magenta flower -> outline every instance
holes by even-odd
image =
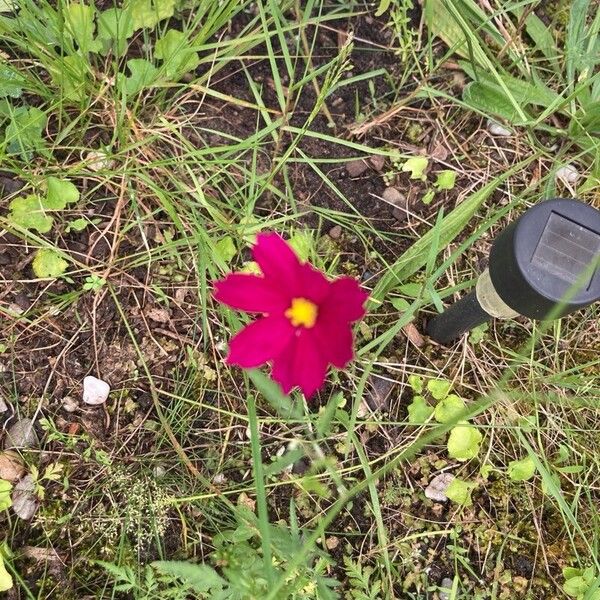
[[[367,295],[353,278],[343,276],[331,282],[310,264],[301,262],[292,249],[277,233],[258,234],[252,255],[262,271],[262,276],[239,273],[230,274],[215,283],[214,299],[236,309],[251,313],[263,313],[261,317],[245,327],[231,340],[227,362],[245,368],[253,368],[272,362],[272,378],[280,384],[286,394],[297,385],[308,398],[323,385],[329,365],[342,369],[353,359],[353,336],[351,324],[364,316]]]

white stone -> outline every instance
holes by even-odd
[[[453,584],[453,580],[449,578],[444,578],[441,583],[441,587],[445,590],[452,590]],[[447,591],[440,591],[439,594],[439,599],[442,600],[450,600],[450,593]]]
[[[1,396],[0,397],[0,413],[3,413],[8,411],[8,406],[7,404]]]
[[[494,136],[505,137],[513,135],[513,132],[500,124],[492,120],[488,120],[487,127],[488,131]]]
[[[572,184],[576,183],[579,179],[580,175],[576,168],[572,164],[567,164],[557,169],[556,174],[556,178],[559,179],[565,183]]]
[[[83,383],[83,402],[89,405],[100,405],[105,403],[110,392],[110,386],[104,381],[93,376],[85,376]]]
[[[63,398],[62,402],[62,406],[65,411],[70,413],[75,412],[78,408],[78,404],[76,400],[70,396],[67,396]]]
[[[425,490],[425,496],[430,499],[439,502],[444,502],[448,500],[445,492],[449,485],[455,478],[453,474],[449,473],[441,473],[433,478]]]

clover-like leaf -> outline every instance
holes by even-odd
[[[471,425],[467,424],[462,424],[453,428],[450,432],[447,444],[448,453],[451,457],[461,461],[469,460],[477,456],[483,436],[478,429]]]
[[[68,266],[68,262],[62,258],[59,253],[51,249],[39,249],[32,263],[32,268],[37,278],[57,278],[64,274]]]
[[[95,6],[74,2],[67,5],[64,10],[65,20],[69,28],[69,32],[77,44],[79,51],[84,54],[91,52],[98,52],[102,47],[101,41],[94,39],[95,27],[94,19],[95,18]]]
[[[423,380],[420,376],[412,374],[408,378],[408,382],[413,391],[417,394],[422,393],[423,389]]]
[[[29,230],[35,230],[41,233],[48,233],[52,227],[53,221],[52,217],[47,214],[41,197],[37,195],[31,195],[24,197],[18,197],[11,201],[9,207],[10,211],[8,217],[9,221],[16,225]]]
[[[529,455],[527,457],[521,460],[508,462],[508,475],[511,480],[516,481],[526,481],[532,478],[536,471],[536,466],[534,461]]]
[[[189,48],[190,43],[188,38],[183,32],[173,29],[169,29],[165,35],[156,42],[155,51],[155,57],[163,60],[163,68],[168,77],[177,79],[186,73],[196,68],[199,63],[199,56],[195,51]]]
[[[435,408],[435,413],[434,415],[436,420],[441,423],[447,423],[456,419],[459,414],[465,409],[465,401],[457,395],[451,394],[439,402]]]
[[[414,424],[422,424],[427,421],[433,412],[433,408],[427,404],[426,400],[423,396],[415,395],[411,403],[408,407],[409,423]]]
[[[0,592],[8,591],[14,586],[13,581],[11,576],[8,572],[4,563],[4,558],[0,552]],[[0,493],[0,499],[1,497],[1,491]]]
[[[456,478],[454,478],[447,487],[445,491],[446,496],[452,501],[462,506],[468,507],[472,506],[472,499],[471,495],[473,490],[476,486],[476,483],[466,481]]]
[[[445,170],[438,173],[436,181],[434,185],[436,186],[438,190],[451,190],[455,187],[456,177],[456,172],[452,170]]]
[[[425,172],[427,168],[429,161],[427,157],[420,156],[410,158],[406,161],[402,167],[402,172],[410,172],[410,179],[419,179],[425,182],[426,178]]]
[[[0,511],[4,511],[12,506],[11,493],[13,486],[9,481],[0,478]]]
[[[24,80],[22,75],[15,69],[7,65],[0,65],[0,98],[4,98],[8,97],[17,98],[22,95]]]
[[[215,252],[226,264],[230,263],[237,253],[237,249],[233,240],[230,236],[226,236],[215,244]]]
[[[450,381],[441,379],[430,379],[427,383],[427,388],[432,395],[436,400],[441,400],[445,398],[448,394],[452,385]]]
[[[133,95],[138,93],[145,88],[150,86],[156,81],[158,70],[152,63],[145,59],[132,59],[127,61],[127,68],[130,74],[125,79],[125,90],[128,95]]]
[[[120,55],[124,53],[127,48],[127,40],[134,34],[134,26],[131,11],[121,8],[109,8],[98,15],[98,29],[97,36],[102,44],[102,51],[106,54],[111,48],[116,55]]]
[[[49,177],[47,181],[47,191],[46,198],[43,202],[44,206],[47,210],[63,210],[68,203],[78,202],[80,194],[78,190],[74,184],[66,180],[60,179],[53,177]]]
[[[175,8],[175,0],[131,0],[125,4],[125,7],[130,9],[133,17],[133,25],[135,30],[142,28],[153,28],[162,20],[173,16]]]
[[[46,126],[47,120],[46,113],[35,107],[28,108],[24,107],[20,107],[13,111],[11,120],[5,131],[5,139],[7,152],[10,154],[20,154],[23,160],[30,160],[32,156],[32,152],[41,150],[44,145],[44,141],[42,137],[42,133]]]

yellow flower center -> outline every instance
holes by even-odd
[[[285,312],[285,316],[290,319],[293,326],[303,326],[307,328],[312,328],[315,324],[317,318],[318,310],[317,306],[312,302],[304,298],[293,298],[291,306]]]

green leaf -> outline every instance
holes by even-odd
[[[483,436],[478,429],[471,425],[465,424],[454,427],[450,432],[447,444],[448,452],[451,457],[461,461],[469,460],[476,457],[479,451],[480,444]]]
[[[481,325],[472,329],[469,335],[469,343],[473,345],[478,344],[482,342],[489,327],[488,322]]]
[[[102,44],[102,52],[107,53],[110,49],[118,56],[122,55],[128,47],[127,40],[133,35],[134,31],[133,19],[130,10],[126,10],[121,8],[110,8],[100,13],[98,19],[98,31],[97,35]]]
[[[412,374],[408,378],[408,382],[413,391],[417,394],[422,393],[423,389],[423,380],[420,376]]]
[[[473,490],[476,486],[476,483],[462,480],[454,478],[447,487],[445,491],[446,496],[452,501],[462,506],[468,507],[472,506],[472,500],[471,495]]]
[[[436,420],[441,423],[446,423],[451,422],[456,419],[459,414],[465,409],[465,401],[457,395],[451,394],[439,402],[435,408],[435,412],[434,415]]]
[[[3,556],[1,552],[0,555],[0,592],[9,591],[13,586],[13,581],[11,576],[6,569]],[[0,504],[1,502],[1,490],[0,492]]]
[[[455,187],[456,177],[456,172],[452,170],[445,170],[438,173],[437,178],[435,184],[438,190],[451,190]]]
[[[127,68],[131,74],[125,78],[125,90],[128,95],[133,95],[138,93],[145,88],[150,86],[156,81],[158,70],[152,63],[145,59],[132,59],[127,62]]]
[[[428,190],[421,200],[423,204],[428,205],[431,203],[435,196],[435,191],[433,190]]]
[[[125,7],[130,9],[133,17],[133,26],[135,30],[142,28],[154,28],[161,20],[169,18],[173,16],[175,8],[175,0],[131,0],[126,3]]]
[[[90,223],[89,219],[83,218],[78,218],[71,221],[67,224],[66,229],[66,233],[70,233],[71,231],[80,232],[86,229]]]
[[[401,312],[404,312],[410,308],[410,304],[406,299],[402,298],[393,298],[392,300],[391,298],[391,303],[394,308],[395,309]]]
[[[437,379],[430,379],[427,383],[427,388],[433,397],[437,400],[441,400],[445,398],[448,394],[451,388],[451,382],[447,380]]]
[[[309,259],[311,251],[313,247],[313,239],[311,233],[307,231],[298,231],[290,238],[289,242],[298,257],[302,261],[306,261]]]
[[[32,195],[24,197],[18,197],[11,201],[9,206],[10,212],[8,216],[9,221],[18,226],[30,230],[36,230],[40,233],[48,233],[52,227],[53,221],[51,216],[47,215],[41,198],[37,195]]]
[[[88,100],[86,85],[88,81],[89,71],[89,62],[85,58],[78,54],[70,54],[62,57],[54,62],[48,69],[53,81],[60,89],[64,99],[74,102],[83,102]]]
[[[215,252],[219,258],[228,265],[237,253],[237,250],[233,240],[230,236],[226,236],[215,244]]]
[[[64,9],[65,19],[69,27],[70,33],[77,44],[79,50],[82,54],[86,55],[91,52],[98,52],[102,47],[101,41],[94,40],[95,26],[94,20],[95,14],[95,7],[91,5],[87,5],[78,3],[71,3]]]
[[[5,141],[7,144],[7,152],[10,154],[20,154],[22,159],[26,161],[31,160],[33,151],[38,151],[43,148],[44,144],[42,137],[42,133],[46,126],[47,120],[46,113],[35,107],[28,108],[24,107],[20,107],[13,112],[12,118],[5,131]]]
[[[39,278],[57,278],[64,274],[68,266],[68,262],[63,259],[57,252],[51,249],[40,249],[37,252],[32,264],[34,274]]]
[[[416,394],[408,408],[408,421],[412,424],[422,424],[427,421],[433,412],[433,408],[427,404],[426,399],[422,396]]]
[[[472,82],[465,87],[463,91],[463,101],[471,107],[487,115],[499,116],[514,124],[523,122],[517,110],[505,93],[503,89],[497,86],[481,82]]]
[[[23,78],[19,73],[19,72],[7,65],[0,65],[0,98],[4,98],[8,97],[17,98],[22,95],[22,87],[24,82]]]
[[[165,35],[156,42],[155,51],[155,57],[163,61],[163,67],[164,71],[169,78],[177,79],[186,73],[196,68],[199,63],[199,57],[197,53],[189,48],[190,41],[186,35],[182,32],[174,29],[169,29]]]
[[[204,564],[195,564],[183,561],[156,561],[151,563],[153,567],[163,574],[178,578],[182,580],[196,593],[205,593],[212,590],[219,591],[228,583],[211,567]]]
[[[510,461],[508,465],[508,475],[511,480],[516,481],[526,481],[532,478],[536,471],[536,466],[534,461],[530,456],[518,461]]]
[[[12,506],[11,492],[13,487],[9,481],[0,478],[0,511],[4,511]]]
[[[79,192],[75,185],[67,180],[49,177],[47,181],[47,192],[45,201],[43,202],[44,206],[47,210],[63,210],[68,203],[73,203],[78,201],[80,196]]]
[[[426,157],[420,156],[410,158],[406,161],[402,167],[402,172],[410,172],[410,179],[419,179],[423,181],[426,181],[425,171],[428,165],[429,160]]]
[[[567,580],[563,586],[563,590],[568,596],[577,597],[582,596],[588,591],[589,585],[582,576],[576,576]]]

